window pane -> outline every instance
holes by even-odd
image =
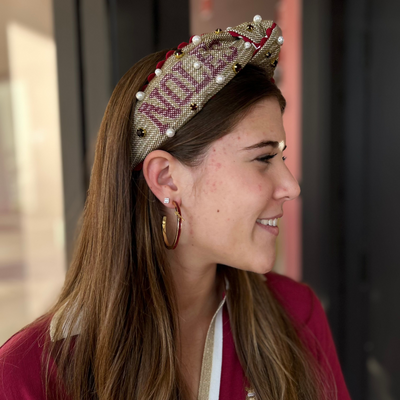
[[[57,296],[63,283],[65,267],[63,201],[56,59],[56,52],[52,26],[52,1],[32,0],[21,7],[17,1],[2,1],[0,8],[0,199],[0,322],[0,344],[19,329],[46,311]]]

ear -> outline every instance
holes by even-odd
[[[171,201],[175,201],[179,204],[181,204],[180,192],[176,183],[178,181],[179,169],[179,163],[170,153],[160,150],[155,150],[148,154],[143,163],[143,174],[150,189],[162,204],[165,198],[169,198],[170,200],[169,204],[164,204],[167,208],[174,208]]]

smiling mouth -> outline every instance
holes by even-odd
[[[257,219],[257,222],[263,225],[273,226],[276,227],[278,223],[279,218],[274,218],[276,219]]]

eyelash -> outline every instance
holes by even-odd
[[[276,152],[276,154],[264,156],[257,159],[257,160],[268,164],[270,159],[274,158],[277,154]],[[282,159],[284,162],[287,158],[287,156],[283,156]]]

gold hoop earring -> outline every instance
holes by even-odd
[[[162,231],[165,245],[167,249],[174,249],[177,247],[179,240],[181,232],[182,226],[182,221],[185,221],[184,220],[181,215],[181,211],[179,205],[174,201],[171,203],[174,205],[175,209],[175,214],[177,217],[177,229],[175,235],[174,241],[170,246],[167,236],[167,216],[163,216],[162,223]]]

